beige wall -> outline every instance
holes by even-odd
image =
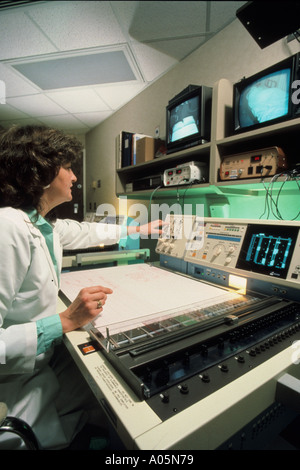
[[[285,38],[262,50],[256,43],[238,20],[236,20],[184,60],[105,121],[91,131],[86,136],[86,194],[87,210],[89,210],[89,203],[93,207],[103,203],[114,204],[117,210],[118,204],[115,192],[115,138],[121,130],[155,135],[155,127],[160,126],[160,137],[165,138],[165,107],[170,99],[190,84],[211,86],[221,78],[225,78],[234,83],[240,80],[244,76],[249,76],[299,51],[299,44],[295,40],[287,44]],[[101,187],[95,190],[91,190],[91,181],[101,179]]]

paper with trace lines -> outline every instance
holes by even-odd
[[[117,324],[128,322],[136,325],[136,320],[143,317],[160,314],[175,309],[185,308],[193,304],[200,303],[203,307],[227,300],[232,295],[224,289],[206,284],[199,281],[146,264],[130,265],[61,273],[61,291],[71,302],[75,299],[81,288],[90,286],[101,285],[112,289],[113,293],[109,294],[101,315],[93,322],[95,327],[100,329]]]

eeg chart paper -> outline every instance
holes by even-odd
[[[104,332],[108,326],[110,331],[122,331],[122,325],[127,328],[138,326],[139,321],[163,316],[181,313],[194,306],[202,308],[237,297],[239,295],[214,286],[147,264],[130,265],[84,270],[62,273],[61,280],[61,291],[71,302],[75,299],[81,288],[90,286],[101,285],[112,289],[113,293],[108,295],[102,313],[93,321],[93,326]]]

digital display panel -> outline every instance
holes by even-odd
[[[236,267],[245,270],[285,279],[287,275],[295,245],[298,233],[298,227],[286,227],[262,225],[255,225],[249,224],[247,229],[239,257]]]

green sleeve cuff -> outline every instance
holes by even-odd
[[[36,322],[37,328],[37,340],[38,338],[37,347],[37,355],[46,352],[52,345],[56,341],[62,339],[63,334],[61,321],[59,314],[41,319]]]

